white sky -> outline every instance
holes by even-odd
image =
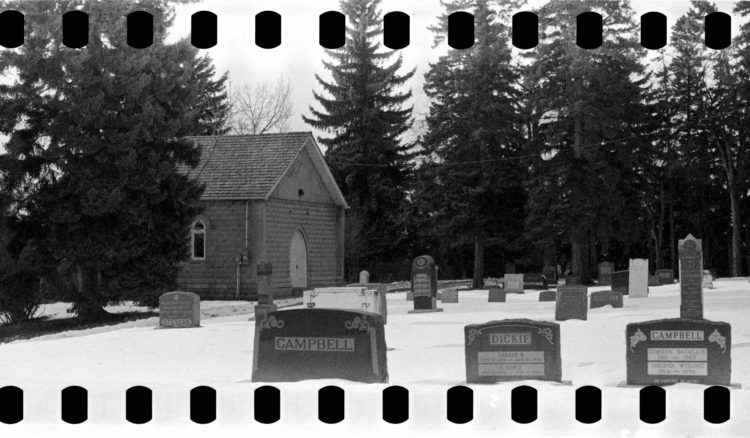
[[[318,15],[329,10],[339,10],[339,0],[255,0],[251,2],[235,0],[206,0],[195,4],[179,5],[172,36],[188,36],[190,31],[190,16],[195,12],[206,9],[218,15],[218,41],[215,47],[206,51],[213,59],[218,72],[229,71],[229,81],[235,84],[250,84],[266,80],[272,82],[281,75],[288,78],[292,86],[293,115],[288,129],[308,131],[313,130],[301,118],[301,114],[309,114],[308,106],[315,104],[312,93],[314,88],[319,88],[313,75],[327,76],[321,62],[326,51],[318,44]],[[411,16],[411,45],[400,51],[403,55],[405,68],[417,68],[416,73],[410,84],[414,97],[415,119],[420,120],[428,109],[427,99],[422,89],[424,75],[428,69],[428,62],[434,62],[445,47],[432,48],[433,35],[427,27],[436,23],[436,18],[442,11],[439,0],[383,0],[382,14],[392,11],[403,11]],[[265,10],[272,10],[282,15],[282,41],[280,46],[274,49],[261,49],[254,45],[254,15]],[[646,12],[657,11],[667,15],[669,28],[689,7],[688,0],[632,0],[632,6],[638,17]],[[733,1],[717,1],[718,10],[728,13],[733,19],[733,38],[737,31],[738,17],[732,16]],[[530,4],[540,4],[540,0],[532,0]]]

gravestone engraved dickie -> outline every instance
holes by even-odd
[[[359,277],[359,283],[364,284],[370,283],[369,282],[369,272],[365,270],[364,270],[360,272]]]
[[[505,274],[503,282],[504,286],[505,293],[524,293],[524,280],[523,282],[524,274]]]
[[[380,306],[379,313],[383,316],[384,320],[384,324],[387,324],[387,317],[388,313],[387,308],[387,284],[383,283],[355,283],[353,284],[348,284],[347,287],[364,287],[368,289],[373,289],[377,290],[380,301]]]
[[[543,274],[539,273],[524,273],[523,276],[523,289],[542,290],[547,290],[547,283],[546,279]]]
[[[731,327],[729,323],[692,319],[676,318],[626,324],[626,351],[627,383],[633,385],[664,385],[682,382],[712,385],[729,385],[731,374]]]
[[[358,312],[334,309],[315,309],[282,310],[268,313],[256,326],[254,343],[252,382],[293,382],[310,379],[343,379],[368,383],[388,383],[388,377],[385,336],[382,316],[367,312]]]
[[[547,302],[556,301],[557,293],[556,291],[541,291],[539,295],[538,300],[540,302]]]
[[[611,276],[611,290],[613,291],[622,293],[623,295],[627,295],[629,292],[629,271],[614,271]]]
[[[506,291],[498,286],[489,286],[488,302],[506,302]]]
[[[429,255],[423,255],[414,259],[412,266],[412,274],[411,289],[413,294],[414,308],[407,313],[415,313],[441,311],[443,310],[436,307],[437,297],[437,280],[434,260]]]
[[[542,273],[545,277],[548,287],[552,287],[557,285],[557,271],[555,266],[549,265],[545,265],[542,270]]]
[[[558,323],[535,321],[524,319],[509,319],[465,326],[465,349],[466,379],[467,383],[489,383],[529,379],[538,380],[561,381],[560,328]]]
[[[200,326],[200,298],[197,294],[190,292],[181,292],[177,291],[163,294],[159,299],[159,325],[163,328],[183,328],[196,327]]]
[[[616,292],[611,290],[607,291],[592,292],[590,295],[590,309],[598,308],[603,307],[609,305],[613,308],[623,308],[623,296],[621,292]]]
[[[555,321],[562,321],[570,319],[576,319],[587,320],[588,300],[588,291],[586,286],[580,285],[566,285],[558,288],[557,295],[557,300],[555,312]]]
[[[614,264],[609,261],[603,261],[598,264],[598,285],[611,285],[611,277],[614,270]]]
[[[458,303],[459,301],[458,288],[449,288],[442,290],[441,295],[441,302],[446,303]]]
[[[655,271],[655,275],[659,278],[660,285],[670,284],[674,284],[674,273],[672,269],[659,269]]]
[[[702,265],[702,247],[701,240],[697,239],[690,234],[686,238],[678,241],[678,249],[680,272],[679,278],[680,282],[681,303],[680,308],[680,318],[686,318],[699,319],[703,318],[703,306],[702,289],[703,281],[702,274],[703,270]]]
[[[629,278],[628,282],[629,296],[631,298],[643,298],[648,297],[648,259],[629,259]]]

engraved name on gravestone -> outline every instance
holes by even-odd
[[[681,295],[680,318],[686,318],[699,319],[703,318],[702,285],[703,280],[702,275],[703,270],[702,263],[702,247],[701,240],[696,238],[689,234],[686,238],[678,241],[678,249],[680,272],[680,291]]]
[[[488,287],[489,291],[488,296],[488,302],[506,302],[506,291],[498,286],[494,285]]]
[[[587,287],[582,285],[566,285],[558,287],[555,315],[555,321],[562,321],[570,319],[576,319],[587,320],[588,300],[588,294]]]
[[[615,308],[623,308],[623,296],[621,292],[611,291],[604,291],[592,292],[590,295],[590,309],[598,308],[603,307],[609,305]]]
[[[614,270],[614,264],[609,261],[603,261],[598,264],[598,285],[611,285],[611,277]]]
[[[731,327],[728,323],[677,318],[627,324],[626,339],[627,351],[626,355],[627,383],[633,385],[664,385],[682,382],[715,385],[729,385],[731,373]]]
[[[190,292],[171,292],[161,295],[159,299],[159,319],[160,327],[165,328],[179,328],[198,327],[200,324],[200,299],[197,294]]]
[[[509,319],[465,326],[465,358],[467,383],[489,383],[527,379],[561,381],[560,324],[522,319]]]
[[[540,302],[547,302],[556,301],[557,293],[556,291],[541,291],[539,295],[538,300]]]
[[[423,255],[414,259],[412,266],[412,273],[411,290],[413,294],[414,308],[407,313],[415,313],[441,311],[443,310],[436,307],[437,295],[437,275],[434,260],[429,255]]]
[[[629,259],[629,278],[628,282],[629,296],[631,298],[643,298],[648,297],[648,259]]]
[[[543,290],[547,289],[547,281],[545,277],[542,273],[524,273],[523,276],[523,288],[526,289],[539,290]]]
[[[368,383],[388,383],[388,374],[383,319],[379,314],[332,309],[292,309],[268,313],[256,326],[253,355],[252,382],[293,382],[310,379],[343,379]]]
[[[524,285],[524,274],[505,274],[503,279],[504,289],[507,293],[523,293]]]
[[[629,271],[614,271],[611,276],[611,290],[622,293],[623,295],[627,295],[629,291]]]
[[[555,287],[557,284],[557,271],[555,266],[549,265],[545,265],[542,270],[542,273],[545,277],[548,287]]]
[[[670,284],[674,284],[674,273],[672,269],[659,269],[655,271],[655,275],[659,278],[660,285]]]

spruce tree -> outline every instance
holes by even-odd
[[[313,94],[321,109],[309,108],[311,115],[303,118],[309,125],[333,135],[318,139],[326,148],[326,160],[350,207],[346,223],[346,258],[349,270],[368,269],[374,276],[385,274],[378,272],[377,264],[403,257],[405,226],[402,216],[410,170],[410,143],[404,141],[403,136],[410,127],[411,107],[404,107],[412,92],[403,90],[403,85],[413,76],[414,70],[401,74],[402,60],[400,56],[391,62],[394,51],[382,51],[378,40],[382,32],[380,0],[345,0],[339,5],[347,20],[346,43],[342,48],[326,51],[331,59],[322,63],[332,76],[330,81],[315,75],[321,89]]]

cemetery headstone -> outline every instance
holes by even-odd
[[[557,271],[555,266],[549,265],[545,265],[542,270],[542,274],[543,274],[546,280],[548,287],[553,287],[557,285]]]
[[[542,290],[547,290],[547,281],[545,277],[542,273],[524,273],[523,276],[523,289]]]
[[[370,283],[369,282],[369,277],[370,275],[368,271],[364,270],[360,272],[359,277],[359,283],[364,284]]]
[[[442,290],[441,302],[446,303],[458,303],[459,301],[458,292],[458,288],[450,288]]]
[[[407,301],[414,301],[413,294],[413,292],[411,291],[407,291],[406,298]]]
[[[159,299],[159,319],[160,327],[165,328],[183,328],[196,327],[200,326],[200,297],[196,293],[175,291],[163,294]]]
[[[654,272],[659,278],[660,285],[670,284],[674,284],[674,273],[672,269],[659,269]]]
[[[382,316],[375,313],[313,308],[284,310],[268,313],[256,326],[252,378],[252,382],[293,382],[310,379],[343,379],[368,383],[388,383],[388,377],[385,336]]]
[[[579,285],[581,284],[581,280],[580,275],[566,275],[565,280],[565,284],[568,285]]]
[[[303,305],[307,308],[322,308],[361,311],[379,314],[384,317],[384,324],[386,312],[380,290],[359,285],[361,286],[318,288],[311,290],[303,291]]]
[[[592,292],[590,295],[590,309],[598,308],[603,307],[609,305],[613,308],[623,308],[623,294],[620,292],[610,291],[606,291]]]
[[[555,291],[541,291],[539,295],[538,300],[540,302],[545,302],[556,301],[557,292]]]
[[[488,302],[506,302],[506,291],[498,286],[489,286]]]
[[[535,321],[524,319],[509,319],[465,326],[465,349],[466,379],[467,383],[490,383],[506,381],[534,379],[538,380],[561,381],[560,328],[558,323]]]
[[[257,265],[257,285],[258,289],[257,294],[257,303],[254,309],[255,317],[256,322],[263,319],[264,315],[277,310],[277,306],[273,302],[272,274],[273,266],[271,262],[259,262]]]
[[[504,284],[504,289],[506,293],[523,293],[524,285],[524,274],[505,274],[503,282]]]
[[[662,385],[682,382],[712,385],[729,385],[731,372],[731,327],[729,323],[692,319],[676,318],[633,323],[628,324],[626,330],[626,351],[627,383],[633,385]]]
[[[649,275],[648,278],[648,286],[660,286],[661,284],[659,277],[656,275]]]
[[[387,304],[387,284],[383,283],[355,283],[347,285],[347,287],[364,287],[367,289],[372,289],[376,290],[380,302],[380,306],[379,313],[383,316],[384,320],[384,324],[387,324],[388,307]]]
[[[611,278],[611,290],[622,293],[623,295],[627,295],[629,291],[629,271],[616,271],[612,273]]]
[[[416,313],[442,311],[442,309],[436,307],[437,295],[437,280],[434,260],[429,255],[423,255],[414,259],[412,266],[412,276],[411,289],[413,294],[414,308],[407,313]]]
[[[607,261],[603,261],[598,264],[598,285],[611,285],[611,277],[614,270],[614,263]]]
[[[703,273],[702,280],[702,284],[703,288],[710,289],[714,288],[713,287],[713,276],[709,270],[704,270]]]
[[[678,241],[678,251],[680,271],[679,275],[680,281],[681,304],[680,309],[680,317],[684,318],[699,319],[703,318],[702,283],[703,285],[702,271],[702,244],[700,239],[697,239],[690,234],[686,238]]]
[[[505,268],[505,274],[515,274],[516,272],[516,268],[515,263],[506,263]]]
[[[555,314],[555,321],[562,321],[570,319],[576,319],[587,320],[588,300],[588,291],[586,286],[580,285],[566,285],[558,287],[557,296],[557,300]]]
[[[630,298],[643,298],[648,297],[648,259],[630,259],[629,264],[629,276],[628,285]]]

